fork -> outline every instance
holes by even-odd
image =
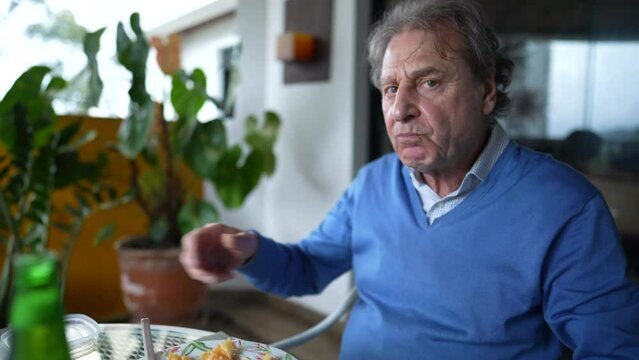
[[[141,323],[143,339],[143,343],[145,355],[145,360],[153,360],[155,359],[151,334],[150,322],[148,318],[142,318]]]

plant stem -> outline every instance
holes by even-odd
[[[160,126],[160,142],[165,155],[165,169],[167,181],[166,182],[166,216],[168,227],[167,233],[165,237],[166,242],[172,243],[182,235],[177,220],[181,201],[179,196],[181,187],[180,180],[176,175],[174,167],[174,158],[171,146],[168,125],[164,117],[162,103],[157,103],[155,110],[156,120]]]
[[[146,201],[142,193],[138,183],[139,171],[136,160],[129,160],[130,170],[130,179],[131,187],[135,195],[135,200],[139,205],[150,221],[154,218],[154,214],[151,208]]]
[[[68,270],[71,254],[81,229],[83,225],[85,220],[92,211],[89,209],[80,209],[81,215],[74,221],[69,237],[64,246],[61,261],[60,288],[62,302],[64,301]]]
[[[9,236],[7,240],[7,245],[4,264],[2,271],[2,277],[0,280],[0,326],[4,327],[8,321],[9,298],[12,280],[13,267],[13,261],[15,256],[17,239],[15,229],[16,227],[13,220],[10,215],[9,209],[7,205],[6,200],[3,193],[0,193],[0,210],[9,230]]]

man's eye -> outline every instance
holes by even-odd
[[[384,93],[387,94],[393,94],[397,93],[398,87],[396,86],[389,86],[384,88]]]
[[[436,87],[434,86],[438,85],[438,81],[434,80],[426,80],[425,82],[426,86],[430,87],[431,88]]]

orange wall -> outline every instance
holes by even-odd
[[[116,253],[114,249],[115,240],[134,234],[146,234],[147,221],[144,215],[135,204],[128,204],[115,209],[95,212],[86,221],[74,247],[70,259],[65,298],[66,313],[83,313],[99,321],[108,321],[125,317],[126,313],[121,297],[119,273]],[[116,138],[120,120],[107,118],[86,118],[65,116],[58,119],[61,124],[68,124],[79,119],[83,119],[83,129],[95,129],[98,133],[97,139],[83,147],[80,156],[86,160],[94,158],[100,150],[105,150]],[[105,174],[110,177],[111,182],[117,184],[118,190],[127,189],[129,180],[129,165],[123,158],[112,152],[107,152],[109,160]],[[96,246],[93,241],[98,232],[104,225],[112,222],[116,223],[116,233],[112,240]],[[59,191],[54,194],[54,209],[74,201],[70,191]],[[67,236],[54,229],[50,233],[51,248],[60,250]],[[196,194],[201,196],[201,183],[191,176],[186,185],[194,189],[200,189]],[[55,219],[55,213],[51,215]]]
[[[65,299],[66,312],[71,313],[82,313],[102,321],[123,316],[126,312],[121,300],[119,277],[116,253],[114,249],[114,241],[128,234],[137,234],[144,233],[147,226],[146,218],[134,204],[128,204],[116,209],[95,212],[86,221],[74,247],[70,260]],[[109,143],[113,143],[117,136],[117,131],[120,121],[116,119],[100,118],[83,118],[83,129],[95,129],[98,134],[96,140],[86,145],[79,156],[86,160],[94,158],[99,151],[104,151]],[[106,173],[117,185],[119,191],[127,188],[129,172],[128,164],[123,158],[112,152],[106,152],[109,158]],[[94,245],[94,240],[100,228],[111,222],[116,222],[116,233],[112,240],[98,245]],[[61,204],[74,200],[69,192],[59,192],[54,195],[54,204]],[[59,232],[51,231],[51,246],[58,249],[64,240]],[[60,124],[67,124],[78,120],[78,117],[60,117]]]

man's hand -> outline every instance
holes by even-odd
[[[182,250],[180,256],[180,261],[185,270],[191,278],[210,284],[221,282],[233,278],[232,272],[241,266],[257,252],[259,241],[255,234],[247,232],[221,224],[210,224],[190,232],[182,237]]]

